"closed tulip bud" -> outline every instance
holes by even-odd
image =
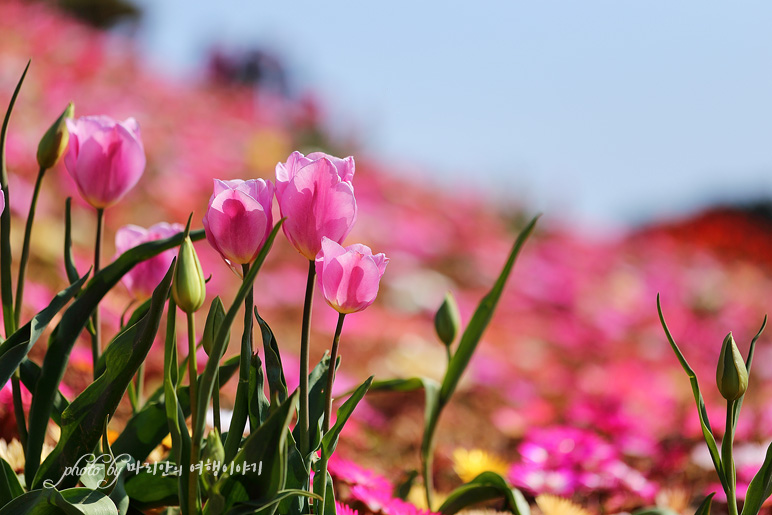
[[[50,127],[43,136],[39,143],[37,151],[37,160],[41,169],[51,169],[67,150],[69,141],[69,133],[65,120],[73,117],[74,111],[74,104],[71,102],[54,123]]]
[[[202,338],[202,345],[208,356],[210,356],[215,338],[219,331],[226,316],[226,313],[222,301],[218,295],[212,302],[209,312],[207,316]],[[229,331],[226,341],[229,340],[230,333]]]
[[[205,300],[206,292],[205,278],[198,258],[192,243],[190,237],[186,237],[183,241],[180,247],[178,260],[172,287],[172,293],[175,301],[182,310],[187,313],[194,313],[202,306]]]
[[[728,400],[736,400],[743,396],[747,389],[748,385],[748,373],[742,356],[730,332],[724,339],[718,364],[716,377],[718,389],[723,397]]]
[[[460,327],[460,314],[455,300],[452,294],[448,292],[445,297],[442,304],[436,314],[434,319],[435,329],[439,338],[446,346],[450,346],[456,338]]]

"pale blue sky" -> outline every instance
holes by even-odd
[[[217,40],[238,47],[253,41],[275,50],[292,68],[301,86],[318,90],[344,127],[356,127],[368,151],[397,162],[422,164],[437,177],[449,177],[460,185],[477,180],[503,198],[526,198],[532,207],[589,222],[616,223],[681,212],[708,200],[772,196],[772,2],[744,2],[641,0],[427,2],[396,0],[386,2],[218,0],[214,2],[136,0],[146,7],[146,23],[141,33],[145,49],[155,62],[180,72],[192,69],[199,55]]]

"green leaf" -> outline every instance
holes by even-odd
[[[447,372],[441,385],[440,397],[442,404],[447,403],[455,390],[484,333],[491,319],[519,253],[525,242],[532,232],[538,219],[538,215],[521,231],[515,242],[504,267],[493,287],[480,303],[474,313],[462,335],[456,351],[450,361]]]
[[[19,481],[17,476],[12,468],[4,459],[0,458],[0,506],[4,506],[17,497],[24,494],[24,490]]]
[[[40,367],[35,363],[26,358],[22,362],[19,369],[21,380],[29,392],[34,392],[41,373]],[[57,425],[61,425],[61,415],[70,403],[58,389],[53,403],[51,416]]]
[[[6,142],[11,114],[30,65],[31,61],[28,61],[12,95],[0,132],[0,184],[5,200],[6,207],[0,215],[0,297],[2,301],[2,305],[5,333],[6,338],[15,331],[13,307],[13,289],[11,273],[12,260],[11,237],[11,218],[10,199],[8,183],[8,175],[6,165]]]
[[[470,482],[458,488],[451,493],[439,508],[439,512],[445,515],[452,515],[469,506],[494,499],[505,499],[509,510],[518,515],[530,515],[530,508],[522,493],[511,485],[499,474],[490,471],[482,473]]]
[[[309,431],[308,435],[310,444],[310,454],[303,459],[308,460],[310,455],[314,453],[318,450],[321,443],[321,428],[324,411],[325,397],[324,388],[326,387],[330,358],[329,352],[326,351],[319,363],[314,367],[309,375],[309,391],[308,395],[309,399]],[[297,425],[293,430],[293,437],[295,441],[299,441],[299,433],[300,429]]]
[[[301,455],[291,432],[288,435],[287,472],[285,489],[306,489],[309,476],[309,470],[305,461]],[[309,513],[306,497],[291,497],[281,501],[278,510],[280,514],[295,515],[300,515]]]
[[[756,515],[760,510],[763,504],[772,494],[772,443],[767,450],[764,462],[750,483],[747,491],[744,506],[743,504],[742,515]]]
[[[341,431],[356,407],[365,395],[372,384],[373,376],[371,376],[360,385],[355,391],[340,407],[337,412],[335,424],[330,429],[322,438],[322,450],[328,457],[332,455],[336,448]]]
[[[156,396],[157,400],[146,402],[140,410],[129,419],[125,428],[111,446],[117,455],[128,453],[136,460],[143,461],[158,446],[169,433],[169,429],[167,421],[167,410],[164,395]],[[225,361],[219,368],[222,386],[235,374],[239,367],[238,355]],[[183,414],[183,419],[190,415],[189,396],[189,386],[185,385],[177,387],[177,395],[180,409]]]
[[[657,308],[661,324],[668,340],[679,362],[689,378],[697,408],[703,435],[707,445],[716,471],[720,481],[727,489],[727,484],[723,470],[722,462],[715,438],[712,431],[704,401],[699,388],[699,384],[695,373],[686,360],[674,339],[665,321],[661,306],[659,293],[657,296]]]
[[[104,421],[113,415],[137,370],[144,360],[154,341],[170,287],[174,265],[174,261],[162,282],[154,291],[150,310],[140,321],[126,329],[105,351],[105,371],[74,400],[62,414],[62,433],[56,447],[40,467],[31,483],[34,488],[42,486],[44,479],[56,480],[61,477],[63,486],[70,486],[76,484],[77,478],[70,476],[62,477],[66,467],[73,464],[82,456],[92,451],[100,439]],[[29,469],[30,462],[27,462],[27,473],[35,468]]]
[[[28,479],[35,474],[40,458],[47,426],[56,392],[65,372],[71,350],[99,302],[120,280],[129,271],[137,264],[177,245],[182,241],[182,232],[165,239],[146,242],[123,253],[112,263],[101,270],[89,281],[75,302],[65,311],[60,322],[49,339],[49,346],[42,365],[41,378],[34,393],[29,414],[29,429],[25,475]],[[205,238],[204,230],[190,232],[191,239],[198,240]]]
[[[712,500],[715,494],[716,493],[712,493],[706,497],[700,505],[694,515],[710,515]]]
[[[264,379],[262,366],[262,362],[257,354],[252,354],[249,373],[248,406],[248,414],[251,428],[258,428],[266,418],[269,410],[269,402],[264,393]]]
[[[286,381],[283,370],[278,344],[272,331],[266,322],[259,315],[255,306],[254,314],[261,330],[265,360],[266,375],[269,387],[269,393],[270,399],[278,398],[280,404],[286,401],[288,393]]]
[[[77,281],[80,276],[76,267],[72,250],[71,208],[71,197],[67,197],[65,204],[65,224],[64,247],[64,261],[65,269],[68,280],[71,284]]]
[[[223,444],[219,433],[216,428],[208,433],[201,460],[204,463],[214,463],[223,464],[225,457]],[[200,476],[204,486],[205,492],[208,493],[216,481],[216,475],[214,470],[202,470]]]
[[[287,444],[288,426],[294,414],[298,400],[297,391],[283,404],[271,413],[264,423],[248,437],[243,446],[232,462],[237,465],[257,466],[257,470],[224,473],[214,486],[204,512],[212,514],[225,513],[237,503],[249,501],[260,501],[274,499],[285,486],[287,461]]]
[[[634,512],[634,515],[679,515],[675,512],[667,508],[655,507],[645,508],[641,510]]]
[[[234,300],[230,307],[213,343],[211,356],[217,358],[208,360],[204,371],[200,378],[200,386],[198,392],[198,400],[197,413],[205,413],[211,401],[214,385],[215,376],[218,367],[219,357],[223,356],[231,326],[241,307],[260,269],[266,258],[282,224],[283,218],[274,227],[253,264],[245,276]],[[205,417],[198,417],[196,425],[193,429],[193,439],[200,442],[203,438],[205,422]],[[221,385],[226,381],[221,380]],[[226,445],[226,457],[227,455],[227,443]]]
[[[84,488],[71,488],[60,492],[53,488],[47,488],[34,490],[16,498],[0,510],[0,515],[118,515],[118,510],[109,497],[97,491]]]
[[[88,272],[76,282],[58,293],[47,307],[41,311],[0,345],[0,384],[5,384],[26,357],[29,352],[51,321],[79,290],[86,280],[90,272]]]

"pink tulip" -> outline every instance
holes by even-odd
[[[70,134],[68,151],[64,158],[66,168],[75,181],[81,195],[89,204],[98,209],[106,208],[116,203],[130,190],[134,187],[142,175],[145,168],[146,160],[137,122],[131,117],[121,123],[107,116],[89,116],[76,119],[67,119],[66,123]]]
[[[131,294],[136,298],[142,300],[150,298],[154,289],[158,286],[167,272],[172,261],[176,255],[176,249],[169,249],[137,265],[123,277],[122,281]],[[117,230],[115,238],[116,253],[120,254],[145,242],[168,238],[184,230],[183,226],[177,223],[171,224],[160,222],[147,229],[134,225],[127,225]]]
[[[320,250],[315,262],[319,285],[328,304],[338,312],[347,314],[361,311],[373,303],[378,293],[380,280],[385,271],[389,259],[382,253],[374,255],[369,247],[359,244],[351,245],[345,248],[329,238],[323,237]]]
[[[355,168],[353,156],[341,159],[322,153],[312,153],[306,156],[298,152],[293,152],[285,163],[279,163],[276,167],[276,195],[282,216],[288,218],[283,225],[283,230],[288,239],[301,254],[310,260],[314,259],[321,249],[322,238],[326,237],[338,243],[342,242],[351,230],[356,219],[357,207],[352,184]]]
[[[240,274],[240,268],[235,265],[252,263],[262,248],[273,226],[272,213],[272,205],[274,190],[273,183],[262,179],[225,181],[214,179],[214,193],[210,199],[208,209],[203,220],[207,240],[214,249],[218,251],[229,266]]]

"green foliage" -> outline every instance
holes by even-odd
[[[522,493],[511,485],[501,476],[493,472],[483,472],[471,481],[454,490],[441,505],[438,511],[444,515],[452,515],[467,507],[480,503],[496,499],[504,499],[507,504],[507,509],[518,515],[530,515],[530,508]]]

